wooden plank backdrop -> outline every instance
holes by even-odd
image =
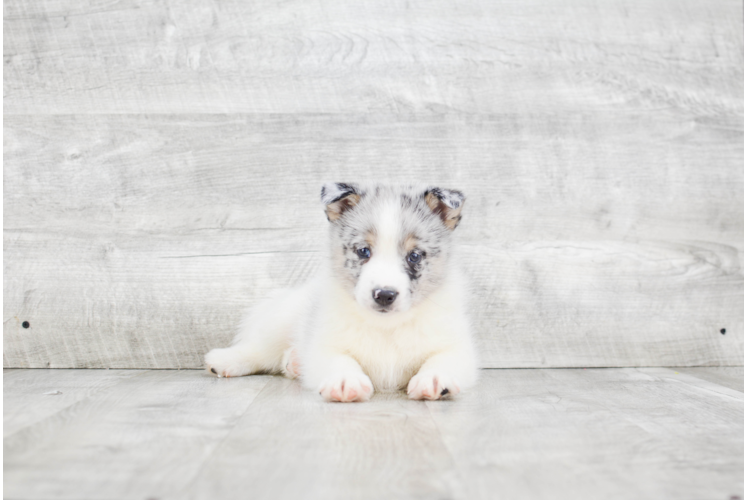
[[[473,311],[484,367],[726,366],[743,364],[743,73],[742,3],[738,1],[493,1],[253,2],[91,2],[7,0],[4,4],[4,367],[198,368],[207,349],[228,343],[243,309],[273,290],[303,282],[316,270],[326,222],[317,197],[322,181],[421,181],[463,189],[468,198],[463,223],[457,230],[464,267],[474,283]]]

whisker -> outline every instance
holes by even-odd
[[[430,301],[436,305],[440,307],[445,307],[435,301],[429,297],[425,297],[426,299]]]

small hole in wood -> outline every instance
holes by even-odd
[[[28,321],[24,321],[22,324],[22,327],[26,329],[27,329],[31,326],[30,325]]]
[[[726,333],[726,329],[724,328],[723,327],[720,331],[721,334],[725,335]]]

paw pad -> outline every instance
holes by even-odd
[[[360,402],[367,401],[373,392],[373,386],[369,378],[364,373],[352,373],[348,374],[330,377],[321,384],[319,388],[319,393],[326,401],[337,402]]]
[[[445,373],[440,374],[432,372],[423,373],[419,372],[411,380],[408,385],[407,392],[409,398],[419,400],[436,400],[457,395],[460,391],[457,381],[451,376]]]

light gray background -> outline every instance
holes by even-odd
[[[587,1],[345,2],[100,2],[7,0],[4,4],[4,367],[200,368],[205,351],[228,343],[243,308],[275,289],[300,283],[314,272],[326,222],[317,198],[322,180],[424,181],[465,190],[468,200],[457,236],[475,291],[474,314],[485,367],[644,366],[743,365],[743,70],[742,3],[738,1]]]

